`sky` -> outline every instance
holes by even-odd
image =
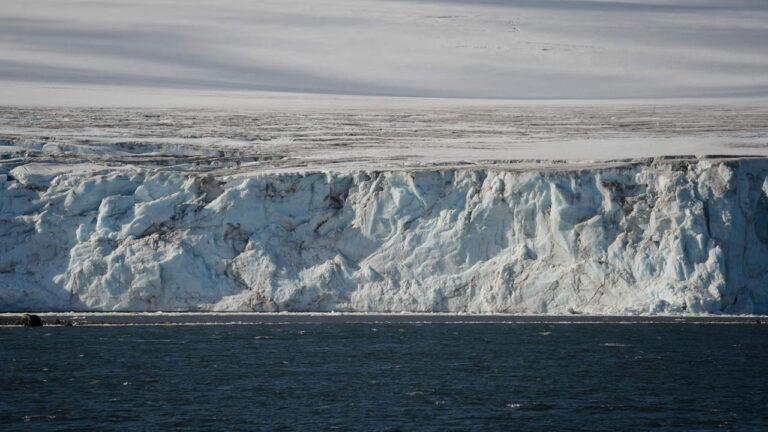
[[[398,1],[384,0],[241,1],[161,0],[151,1],[31,0],[19,1],[0,0],[0,103],[11,104],[30,99],[43,100],[57,92],[68,91],[69,97],[88,99],[94,89],[110,88],[110,94],[169,91],[269,92],[375,96],[407,96],[441,98],[566,99],[768,97],[768,0],[649,0],[645,1],[557,0]]]

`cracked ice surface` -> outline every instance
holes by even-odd
[[[701,110],[678,123],[663,110],[603,109],[531,111],[517,124],[507,110],[457,124],[469,114],[440,113],[414,118],[391,113],[357,113],[352,118],[333,114],[240,115],[167,112],[138,114],[122,111],[4,110],[0,126],[3,142],[0,164],[0,309],[102,310],[427,311],[632,314],[639,313],[768,313],[768,161],[765,157],[765,118],[752,108],[732,114]],[[626,142],[649,143],[630,159],[607,162],[591,147],[593,161],[552,162],[551,149],[579,146],[578,138],[626,148]],[[699,142],[706,153],[738,152],[758,157],[657,157],[661,141],[673,155],[691,141]],[[446,150],[431,162],[425,157],[397,154],[421,143]]]
[[[586,167],[590,161],[677,155],[768,155],[768,104],[758,101],[711,104],[629,104],[559,105],[555,102],[524,104],[485,102],[472,107],[471,102],[409,101],[387,100],[375,109],[343,109],[332,105],[300,110],[289,105],[283,111],[265,108],[254,111],[85,109],[34,109],[0,108],[0,152],[9,165],[15,158],[27,156],[19,162],[51,163],[55,165],[81,163],[201,171],[230,175],[237,173],[419,168],[500,164],[515,169],[537,169],[564,161]]]

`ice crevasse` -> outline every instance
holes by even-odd
[[[768,313],[768,159],[639,160],[604,167],[518,170],[491,167],[345,172],[212,174],[153,169],[93,167],[66,173],[37,163],[0,169],[0,310],[82,310],[349,311],[592,314],[695,313]]]

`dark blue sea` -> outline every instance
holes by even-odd
[[[191,431],[261,430],[266,431],[645,431],[768,431],[768,326],[743,324],[439,324],[329,324],[136,326],[0,328],[0,431],[184,430]]]

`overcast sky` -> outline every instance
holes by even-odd
[[[681,0],[632,2],[576,0],[469,1],[305,0],[214,1],[186,0],[132,1],[0,0],[0,87],[27,87],[108,85],[127,89],[136,86],[164,89],[253,90],[372,95],[501,98],[588,98],[768,96],[768,0],[734,1]]]

